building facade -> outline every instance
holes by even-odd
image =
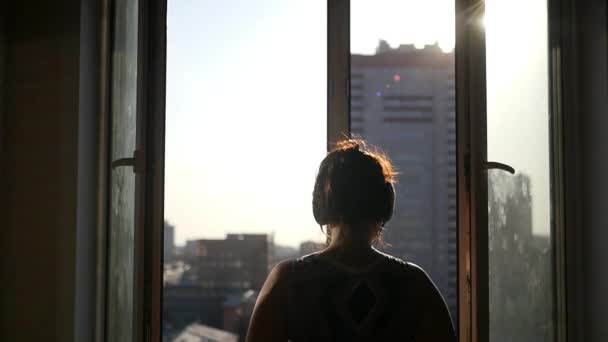
[[[187,241],[184,253],[184,271],[178,283],[166,283],[164,289],[163,304],[164,320],[166,336],[194,322],[198,322],[214,328],[228,330],[240,336],[244,336],[257,295],[268,275],[270,242],[267,234],[228,234],[225,239],[204,239]]]
[[[301,256],[306,256],[306,255],[321,251],[322,250],[326,247],[326,244],[313,241],[305,241],[300,243],[299,248],[299,253],[297,253]]]
[[[188,241],[186,247],[186,261],[191,267],[190,280],[206,288],[239,289],[244,291],[252,289],[259,292],[268,274],[270,244],[268,234],[228,234],[225,239],[205,239]]]
[[[395,213],[385,230],[386,252],[419,265],[427,271],[440,289],[450,307],[453,317],[456,313],[457,298],[456,205],[456,144],[454,54],[443,52],[436,44],[419,50],[412,45],[403,45],[393,49],[381,41],[375,55],[351,55],[351,133],[383,149],[391,158],[399,174],[396,190],[397,195]]]

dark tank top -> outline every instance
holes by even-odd
[[[381,259],[363,270],[356,270],[330,260],[318,254],[312,254],[295,260],[291,266],[286,304],[287,323],[289,342],[331,342],[372,341],[376,342],[391,341],[412,341],[415,335],[416,317],[416,287],[420,283],[416,279],[417,267],[396,258],[383,254]]]

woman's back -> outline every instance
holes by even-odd
[[[379,258],[367,266],[354,268],[339,262],[334,258],[321,254],[313,254],[280,264],[272,273],[260,296],[247,341],[289,341],[293,342],[392,341],[456,341],[448,310],[438,290],[423,270],[417,266],[378,252]]]
[[[368,266],[357,268],[347,266],[323,254],[314,254],[298,259],[290,263],[286,301],[287,331],[289,340],[294,342],[307,341],[413,341],[417,334],[417,329],[424,317],[423,297],[432,296],[436,289],[423,271],[418,267],[382,253],[378,253],[381,257]],[[436,323],[450,324],[449,315]],[[433,315],[440,319],[442,315]]]
[[[255,306],[247,338],[248,342],[266,342],[383,341],[450,342],[456,340],[448,310],[438,290],[423,270],[417,266],[378,252],[372,246],[382,242],[382,232],[385,225],[392,217],[395,200],[395,173],[389,158],[380,152],[368,149],[364,141],[348,140],[339,143],[321,162],[313,190],[313,215],[318,224],[326,229],[328,246],[324,251],[291,261],[281,263],[273,269],[260,293]]]

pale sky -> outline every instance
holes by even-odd
[[[549,117],[547,5],[545,0],[492,0],[486,2],[486,28],[487,88],[488,160],[502,162],[510,165],[520,172],[527,174],[531,179],[532,201],[532,225],[534,233],[546,235],[550,230],[549,122]],[[513,25],[513,18],[516,18],[517,25]]]
[[[276,242],[295,245],[302,240],[322,238],[311,214],[311,193],[317,166],[325,153],[326,123],[326,25],[325,6],[322,1],[244,1],[169,0],[168,25],[166,187],[166,218],[176,226],[176,242],[180,244],[191,238],[222,238],[227,232],[244,233],[274,233]]]
[[[189,238],[222,238],[227,233],[273,233],[277,243],[295,246],[304,239],[324,240],[313,218],[311,206],[313,184],[318,164],[325,155],[326,141],[326,58],[327,33],[326,0],[169,0],[168,17],[166,172],[165,202],[165,216],[176,228],[176,243],[182,244]],[[454,0],[351,0],[351,48],[353,52],[372,54],[380,39],[386,39],[392,47],[409,43],[421,45],[437,42],[446,51],[454,47]]]

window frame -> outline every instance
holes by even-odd
[[[466,25],[466,23],[480,23],[484,13],[484,0],[456,0],[462,6],[457,12],[457,32],[462,32],[462,41],[457,37],[457,44],[461,41],[461,56],[456,60],[471,59],[467,66],[463,65],[460,73],[463,84],[461,88],[457,86],[457,99],[467,101],[465,106],[457,105],[459,111],[457,116],[468,145],[463,154],[465,166],[462,170],[466,174],[465,185],[470,185],[470,192],[467,202],[470,206],[469,214],[471,218],[468,228],[462,227],[462,233],[468,231],[473,238],[468,246],[471,259],[470,265],[471,331],[470,341],[489,341],[489,271],[488,248],[487,175],[483,167],[487,161],[486,104],[485,31],[481,25]],[[568,331],[566,284],[566,212],[574,209],[565,207],[565,188],[568,184],[564,176],[564,124],[569,121],[562,111],[563,106],[573,107],[572,100],[562,95],[565,87],[562,77],[574,77],[569,69],[563,70],[562,65],[572,65],[572,56],[563,56],[563,45],[572,47],[572,37],[567,36],[568,27],[561,23],[563,19],[572,20],[567,8],[572,6],[574,0],[547,0],[548,21],[547,26],[548,71],[549,79],[547,86],[549,100],[547,104],[549,111],[549,119],[548,123],[550,147],[549,153],[550,177],[552,272],[553,298],[554,340],[561,342],[568,340]],[[464,89],[468,94],[458,95],[458,89]],[[574,94],[576,90],[569,88],[569,94]],[[466,215],[465,211],[459,211],[459,215]]]
[[[328,151],[331,149],[333,144],[346,137],[350,137],[351,124],[350,115],[350,19],[350,0],[327,0],[327,54],[327,69],[328,73],[327,86],[328,91],[327,96],[328,109],[327,110],[327,141]]]
[[[134,255],[133,272],[133,316],[132,337],[134,341],[145,341],[144,319],[147,314],[147,298],[144,294],[144,276],[147,272],[144,267],[146,240],[146,215],[149,211],[145,204],[149,198],[148,171],[148,161],[146,157],[147,127],[149,114],[147,110],[150,105],[146,86],[148,77],[144,72],[150,58],[147,47],[148,4],[143,0],[137,0],[138,22],[137,42],[136,111],[136,140],[131,162],[118,167],[131,167],[135,175],[134,196],[134,232],[133,251]],[[101,47],[100,56],[100,96],[102,100],[100,108],[100,163],[99,194],[104,197],[98,209],[100,215],[99,224],[105,228],[99,230],[98,240],[97,283],[98,288],[96,308],[97,322],[96,341],[106,341],[108,337],[108,311],[107,311],[109,291],[108,281],[110,249],[111,186],[112,159],[112,96],[114,39],[115,33],[114,29],[116,0],[100,0],[101,13],[100,42]]]
[[[489,337],[489,278],[487,220],[487,176],[482,167],[486,160],[486,80],[485,31],[480,23],[485,9],[484,0],[455,0],[456,46],[455,50],[456,116],[457,210],[458,214],[457,241],[458,265],[457,269],[458,317],[454,318],[460,341],[487,341]],[[566,225],[565,219],[563,162],[564,158],[563,129],[565,119],[561,109],[563,105],[572,106],[571,101],[562,96],[563,83],[562,74],[572,78],[572,72],[562,69],[562,60],[572,65],[572,56],[563,57],[560,53],[562,44],[573,44],[571,37],[564,37],[566,28],[561,21],[573,4],[573,0],[547,0],[548,14],[549,84],[550,146],[552,221],[553,278],[555,313],[555,341],[567,341],[566,298],[566,248],[565,243]],[[350,0],[328,0],[329,7],[328,16],[329,57],[328,62],[328,146],[337,139],[350,135],[350,46],[343,44],[350,40]],[[340,46],[332,45],[331,41],[340,42]],[[572,14],[564,19],[572,21]],[[349,57],[345,62],[345,51]]]
[[[473,241],[469,238],[471,234],[471,218],[472,200],[469,189],[470,180],[467,175],[469,167],[465,160],[470,160],[470,143],[464,138],[470,130],[467,125],[471,122],[468,109],[475,111],[480,104],[474,103],[475,98],[465,96],[480,87],[474,82],[466,82],[466,77],[461,76],[471,73],[479,77],[471,66],[478,60],[478,56],[472,56],[479,44],[479,35],[471,25],[463,25],[471,19],[472,13],[468,10],[473,2],[478,4],[481,0],[455,0],[456,46],[462,46],[467,48],[455,48],[455,63],[456,139],[457,219],[456,241],[457,269],[457,298],[458,316],[452,318],[460,341],[471,341],[475,327],[472,317],[474,311],[471,292],[471,273]],[[350,137],[351,126],[350,109],[350,0],[328,0],[328,132],[328,150],[334,142],[345,137]]]
[[[140,328],[142,332],[140,341],[162,341],[163,266],[164,220],[165,130],[166,74],[167,20],[167,0],[157,0],[149,1],[139,0],[143,4],[140,8],[142,18],[140,27],[143,43],[142,50],[145,57],[142,62],[142,71],[146,76],[145,85],[142,89],[142,95],[145,99],[143,131],[145,149],[143,151],[145,170],[145,185],[146,191],[142,216],[144,227],[139,235],[141,250],[139,255],[142,272],[139,276],[138,289],[142,299],[141,304],[143,314],[140,319]]]
[[[478,327],[484,324],[479,321],[488,318],[479,308],[487,307],[487,289],[484,296],[484,289],[477,285],[484,281],[487,287],[487,271],[485,276],[476,272],[481,266],[483,270],[484,259],[478,256],[480,234],[476,228],[479,219],[475,204],[480,190],[474,179],[479,177],[478,169],[472,167],[483,157],[478,150],[479,142],[471,134],[480,124],[477,119],[481,113],[485,113],[485,51],[481,47],[484,38],[475,22],[479,7],[483,6],[483,0],[456,0],[456,40],[455,53],[456,65],[455,69],[456,103],[457,189],[457,202],[458,224],[457,230],[458,280],[458,305],[459,309],[458,332],[460,341],[487,341],[487,339],[479,339],[480,332]],[[477,98],[472,95],[482,89],[484,96]],[[487,235],[484,243],[487,248]],[[485,262],[487,270],[487,258]]]
[[[583,244],[582,215],[580,204],[581,194],[581,147],[578,115],[580,108],[578,93],[579,89],[579,57],[580,43],[578,38],[577,25],[581,15],[577,13],[577,0],[549,0],[550,49],[551,67],[550,73],[552,113],[554,117],[553,123],[555,130],[551,140],[554,145],[554,157],[552,166],[556,167],[556,176],[553,182],[559,186],[554,192],[556,203],[556,239],[554,243],[556,262],[558,268],[556,293],[558,303],[557,308],[558,342],[584,340],[584,324]]]
[[[575,324],[578,316],[567,294],[567,288],[578,289],[577,285],[570,282],[577,278],[567,279],[567,271],[574,268],[569,265],[571,256],[575,258],[581,251],[566,245],[566,241],[578,225],[572,222],[577,209],[575,202],[567,199],[566,194],[573,194],[578,187],[573,172],[566,172],[566,165],[579,165],[577,154],[567,153],[568,148],[577,147],[576,144],[566,144],[576,129],[574,116],[577,112],[575,83],[577,71],[574,67],[576,63],[576,42],[572,30],[575,12],[571,10],[575,5],[575,0],[547,0],[548,14],[549,83],[550,144],[551,192],[553,222],[551,243],[553,256],[554,274],[555,326],[556,324],[555,339],[559,342],[580,340],[575,336],[581,332]],[[571,308],[571,316],[567,314]]]
[[[138,0],[137,119],[137,129],[135,166],[136,176],[134,227],[133,341],[162,341],[162,255],[164,207],[164,157],[166,38],[166,0]],[[99,114],[99,176],[97,185],[99,202],[98,211],[95,314],[96,322],[94,335],[97,342],[107,341],[108,259],[110,253],[108,239],[111,228],[109,224],[110,207],[111,139],[111,102],[114,6],[115,0],[99,0],[99,95],[100,101]]]
[[[109,185],[110,165],[110,143],[110,93],[112,72],[111,67],[111,59],[112,47],[111,43],[112,21],[111,0],[101,0],[99,8],[99,96],[100,100],[99,107],[99,133],[97,194],[98,202],[97,212],[96,261],[96,281],[95,316],[96,320],[94,337],[96,342],[106,341],[107,274],[107,268],[109,252],[107,247],[107,240],[110,228],[109,223],[109,213],[110,189]]]
[[[455,0],[456,34],[455,64],[456,102],[456,165],[458,227],[457,232],[457,270],[458,316],[455,320],[460,341],[488,341],[488,280],[487,229],[480,229],[487,220],[487,208],[480,205],[487,197],[487,181],[480,166],[485,159],[485,61],[485,43],[483,29],[475,24],[483,10],[484,0]],[[162,272],[163,268],[164,170],[166,33],[167,0],[155,0],[150,2],[140,1],[142,53],[141,69],[147,78],[141,95],[144,114],[145,195],[143,215],[143,228],[138,230],[137,243],[140,248],[138,259],[141,266],[136,279],[141,301],[137,303],[143,314],[138,322],[141,333],[137,341],[160,341],[162,337]],[[573,78],[571,71],[561,68],[572,59],[561,46],[572,48],[572,38],[565,37],[564,24],[560,19],[573,0],[549,0],[550,84],[552,194],[555,221],[552,236],[554,253],[556,306],[556,341],[566,341],[566,317],[565,270],[566,266],[565,243],[566,223],[565,219],[563,166],[565,161],[563,139],[564,130],[568,119],[562,112],[573,105],[561,95],[565,91],[574,92],[572,88],[564,89],[564,79]],[[350,135],[350,0],[327,0],[327,132],[328,150],[332,143]],[[99,297],[97,313],[103,316],[105,302]],[[104,286],[104,274],[99,270],[100,286]],[[102,331],[98,336],[98,341],[104,340]],[[98,259],[105,263],[105,255]]]
[[[456,0],[456,99],[458,187],[458,204],[459,280],[459,307],[464,316],[460,318],[460,327],[459,336],[461,341],[488,341],[489,336],[488,241],[487,228],[487,182],[481,166],[486,159],[485,142],[486,85],[485,80],[485,35],[480,24],[484,9],[484,0]]]

